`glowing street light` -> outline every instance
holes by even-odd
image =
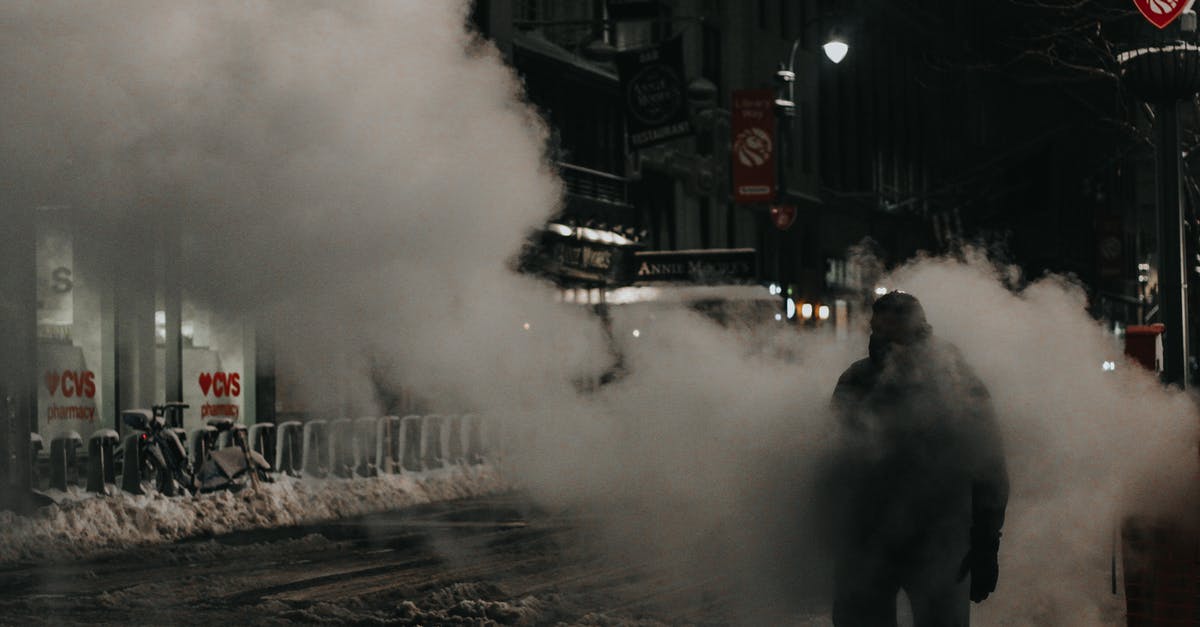
[[[806,320],[811,319],[813,315],[813,305],[810,303],[804,303],[801,308],[801,313],[802,317]]]
[[[820,305],[818,309],[818,318],[823,321],[827,320],[830,316],[830,307],[827,305]]]
[[[828,59],[835,64],[839,64],[847,55],[849,48],[848,44],[835,37],[823,45],[822,47]]]

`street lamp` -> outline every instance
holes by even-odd
[[[835,64],[839,63],[844,59],[848,52],[849,48],[848,44],[835,37],[822,46],[823,50],[828,58]]]
[[[801,41],[798,37],[792,44],[787,64],[781,64],[775,75],[777,81],[781,88],[781,93],[774,103],[782,115],[789,117],[794,116],[795,108],[794,88],[796,79],[795,69],[795,58]],[[838,64],[848,55],[849,45],[835,32],[822,46],[825,55],[833,64]],[[786,96],[782,92],[786,87]]]
[[[777,201],[785,202],[790,200],[787,172],[791,161],[792,119],[796,114],[795,92],[796,74],[795,69],[796,55],[801,45],[801,38],[796,38],[792,43],[786,64],[781,63],[775,74],[778,90],[774,104],[778,120],[775,145],[779,147],[779,157],[776,161]],[[821,47],[829,60],[835,64],[840,63],[848,53],[849,45],[836,33],[831,33],[829,38]],[[776,278],[786,281],[785,273],[780,269],[784,239],[779,236],[776,252]],[[821,18],[815,18],[805,23],[801,28],[802,32]],[[806,320],[813,316],[812,304],[806,304],[807,309]]]

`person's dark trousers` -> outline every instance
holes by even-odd
[[[835,594],[833,610],[833,622],[836,627],[894,627],[897,623],[897,593],[903,589],[910,600],[915,627],[968,627],[970,610],[969,591],[970,576],[958,582],[957,564],[950,566],[947,560],[936,559],[923,563],[885,563],[868,557],[864,558],[839,560],[835,575]]]

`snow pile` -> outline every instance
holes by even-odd
[[[238,493],[220,492],[194,497],[168,498],[158,494],[136,496],[121,492],[114,496],[80,499],[68,494],[55,505],[48,506],[27,517],[0,511],[0,563],[33,559],[79,557],[103,550],[119,549],[142,544],[168,542],[190,537],[221,534],[239,530],[292,526],[399,509],[421,504],[482,496],[504,490],[507,484],[491,465],[464,467],[454,467],[412,474],[386,475],[368,479],[293,480],[288,478]]]

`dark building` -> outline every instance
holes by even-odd
[[[761,0],[743,3],[677,0],[650,2],[479,0],[473,17],[523,76],[530,100],[542,110],[554,133],[552,153],[560,163],[569,194],[564,221],[621,230],[646,250],[753,248],[757,253],[759,282],[785,285],[798,301],[862,303],[869,298],[874,268],[847,252],[861,242],[886,265],[901,262],[920,251],[951,252],[966,244],[984,245],[998,260],[1018,265],[1028,280],[1052,271],[1077,277],[1090,294],[1096,313],[1122,324],[1154,320],[1154,166],[1148,119],[1140,103],[1122,90],[1114,58],[1137,11],[1098,7],[1069,13],[1012,2],[967,3],[944,0]],[[777,89],[774,72],[796,43],[796,102],[786,142],[778,202],[797,206],[795,225],[777,230],[770,220],[770,203],[736,205],[730,183],[732,93],[740,89]],[[637,151],[625,141],[625,117],[613,52],[656,44],[676,35],[683,39],[694,134]],[[849,43],[850,52],[838,65],[825,58],[820,47],[834,36]]]

